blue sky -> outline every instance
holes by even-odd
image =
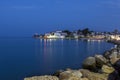
[[[56,30],[62,30],[67,29],[71,30],[82,29],[87,27],[93,30],[102,31],[112,31],[115,29],[119,29],[120,31],[120,0],[0,0],[0,36],[30,36],[35,33],[37,32],[39,33],[43,33]]]

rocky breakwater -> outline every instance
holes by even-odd
[[[100,54],[90,57],[86,58],[83,62],[83,69],[75,70],[69,69],[56,71],[53,75],[40,76],[36,76],[28,78],[23,79],[26,80],[120,80],[120,46],[116,46],[118,47],[112,49],[105,52],[104,53],[103,55],[98,55]]]
[[[107,42],[115,44],[120,45],[120,40],[107,40]]]

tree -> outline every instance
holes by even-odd
[[[118,34],[119,30],[118,32],[118,29],[115,29],[114,32],[114,34]]]
[[[70,35],[72,33],[68,30],[64,30],[63,32],[68,34],[66,35]]]
[[[89,28],[86,28],[82,30],[83,35],[88,36],[86,35],[91,34],[91,30],[90,32]]]
[[[82,32],[83,31],[79,29],[77,32],[77,34],[81,34]]]

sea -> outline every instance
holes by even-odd
[[[42,75],[48,75],[52,74],[56,71],[61,69],[64,70],[68,68],[75,69],[80,69],[82,66],[83,61],[89,56],[93,56],[97,54],[102,54],[107,50],[108,50],[115,46],[114,45],[106,42],[107,41],[92,41],[73,39],[75,40],[57,39],[36,39],[29,37],[4,37],[0,38],[0,80],[24,80],[25,77],[37,76]]]

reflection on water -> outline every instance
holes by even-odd
[[[39,52],[36,54],[39,54],[43,57],[39,60],[43,61],[42,64],[46,70],[50,71],[54,69],[65,68],[69,67],[74,68],[79,67],[75,65],[79,65],[80,68],[80,65],[84,59],[88,56],[93,56],[93,55],[98,53],[100,54],[104,52],[106,50],[110,49],[112,46],[112,44],[109,44],[104,41],[86,41],[76,40],[78,39],[74,40],[69,40],[57,39],[59,40],[55,39],[40,39],[39,43],[35,45],[38,47],[39,47],[36,52]],[[37,45],[40,44],[40,46]]]
[[[24,77],[26,77],[38,75],[50,74],[56,71],[56,70],[70,68],[74,69],[78,69],[80,68],[83,61],[87,56],[92,56],[96,53],[102,53],[106,50],[107,50],[114,46],[113,45],[105,42],[105,41],[100,42],[94,41],[95,42],[90,42],[79,40],[69,40],[57,39],[59,40],[53,39],[41,39],[25,38],[21,38],[17,39],[13,38],[14,39],[9,38],[11,39],[0,39],[0,49],[1,47],[0,54],[0,65],[1,63],[0,69],[1,73],[0,76],[0,80],[23,80]]]
[[[87,41],[87,53],[91,53],[89,55],[92,53],[96,54],[100,54],[101,50],[103,47],[105,42],[103,40],[93,41],[95,40],[91,41]],[[97,49],[97,53],[95,53],[96,51]]]

